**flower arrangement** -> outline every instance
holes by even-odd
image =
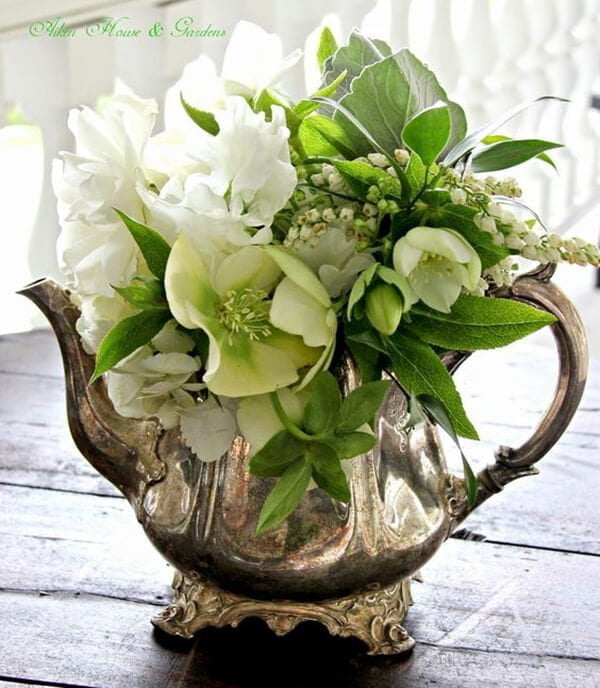
[[[165,429],[176,429],[199,460],[217,461],[240,433],[250,445],[250,473],[277,479],[261,511],[259,534],[289,517],[306,490],[316,486],[344,503],[351,499],[347,475],[350,462],[376,444],[375,417],[390,384],[399,384],[410,399],[411,424],[426,415],[456,437],[477,438],[453,381],[439,357],[446,351],[484,349],[505,345],[554,321],[551,315],[521,303],[500,298],[496,288],[509,285],[523,261],[600,265],[597,246],[547,233],[538,216],[519,200],[522,193],[515,179],[484,176],[535,159],[554,165],[547,152],[559,144],[535,139],[513,140],[496,132],[531,102],[468,135],[463,109],[449,99],[431,71],[406,49],[394,54],[388,45],[355,32],[341,48],[325,28],[317,50],[323,84],[312,96],[293,103],[277,85],[282,74],[301,57],[297,52],[283,60],[279,40],[245,21],[234,30],[220,75],[202,58],[188,67],[165,101],[165,131],[152,136],[158,106],[121,86],[99,113],[86,108],[71,111],[69,123],[77,148],[54,163],[53,178],[62,230],[58,244],[61,267],[80,315],[77,326],[85,348],[97,358],[91,385],[102,376],[117,412],[131,418],[156,417]],[[350,352],[360,370],[361,384],[344,397],[333,371],[342,352]],[[467,494],[472,500],[477,481],[465,460]]]

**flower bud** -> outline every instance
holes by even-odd
[[[366,313],[369,320],[373,327],[383,334],[390,335],[395,332],[400,322],[403,310],[403,300],[401,295],[397,288],[389,284],[382,283],[375,286],[367,292],[366,299]]]

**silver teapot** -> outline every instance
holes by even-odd
[[[581,320],[570,302],[551,281],[552,267],[546,266],[517,280],[512,287],[499,290],[496,295],[523,301],[551,312],[558,320],[553,326],[561,368],[554,399],[531,438],[518,448],[499,447],[493,464],[480,471],[475,502],[469,507],[463,480],[449,473],[436,427],[426,420],[407,431],[407,398],[397,386],[391,387],[376,420],[378,443],[370,453],[353,460],[350,505],[337,502],[319,489],[309,490],[294,513],[278,527],[258,537],[254,534],[259,512],[273,481],[248,474],[248,446],[242,437],[235,438],[227,454],[215,463],[201,463],[182,442],[177,429],[164,431],[157,421],[125,419],[114,410],[102,381],[88,386],[95,359],[83,351],[75,325],[79,314],[66,291],[50,280],[37,281],[21,291],[47,315],[59,341],[65,369],[69,426],[76,444],[88,461],[126,496],[151,542],[176,569],[173,602],[152,621],[167,633],[188,638],[205,626],[236,625],[246,617],[260,617],[278,634],[286,633],[302,621],[313,620],[324,624],[332,634],[358,637],[366,643],[370,654],[389,654],[408,651],[415,643],[401,625],[411,603],[410,580],[471,511],[516,478],[537,473],[534,465],[562,435],[580,402],[587,373],[587,343]],[[350,355],[342,355],[336,372],[347,393],[361,381]],[[470,355],[462,351],[445,354],[444,361],[451,373]]]

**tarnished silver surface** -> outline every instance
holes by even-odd
[[[222,607],[216,617],[201,610],[208,589],[249,616],[274,616],[273,605],[296,605],[295,624],[304,618],[315,618],[321,608],[324,624],[335,601],[355,599],[358,610],[375,588],[385,596],[396,596],[393,624],[399,625],[406,608],[407,581],[432,555],[469,511],[462,480],[449,474],[436,429],[427,421],[405,432],[407,401],[398,387],[391,388],[377,418],[378,444],[373,451],[352,461],[351,504],[338,503],[317,488],[308,492],[295,512],[277,528],[257,538],[254,534],[260,510],[273,481],[248,475],[246,443],[237,437],[227,455],[216,463],[201,463],[183,444],[177,430],[162,431],[157,422],[126,419],[115,413],[102,382],[87,385],[94,366],[92,357],[84,352],[74,326],[79,312],[69,301],[68,294],[52,281],[42,280],[21,291],[45,312],[58,336],[65,367],[69,424],[76,443],[86,458],[127,496],[152,543],[184,576],[175,597],[197,598],[188,610],[197,609],[198,618],[185,621],[190,629],[228,618],[238,621],[243,617]],[[532,466],[561,436],[579,403],[585,381],[587,358],[585,336],[579,317],[566,297],[542,273],[526,276],[500,295],[526,301],[554,313],[559,321],[553,326],[560,355],[560,376],[554,401],[531,440],[516,450],[501,448],[495,464],[481,472],[477,505],[517,477],[532,473]],[[337,372],[347,392],[361,382],[350,357],[343,357]],[[453,371],[468,355],[457,352],[446,357],[446,364]],[[161,626],[173,629],[173,618]],[[359,615],[364,620],[370,617],[368,609]]]

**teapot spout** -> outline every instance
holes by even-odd
[[[164,467],[156,455],[157,442],[160,432],[158,422],[125,418],[116,412],[107,394],[105,383],[101,379],[92,384],[87,384],[94,369],[94,358],[83,349],[76,327],[79,311],[70,301],[68,292],[51,279],[43,279],[32,283],[18,292],[37,305],[49,321],[59,342],[65,373],[68,421],[71,433],[78,448],[91,465],[119,489],[136,508],[143,496],[142,489],[147,483],[160,478]]]

